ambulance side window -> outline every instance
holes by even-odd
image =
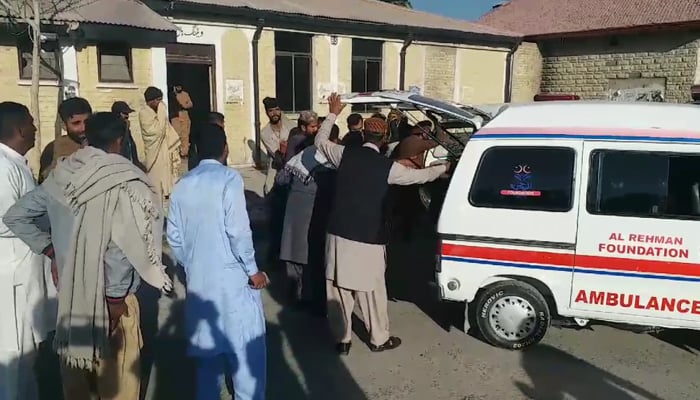
[[[470,191],[469,200],[474,207],[566,212],[572,209],[575,154],[573,148],[557,147],[492,147],[483,153]]]
[[[623,216],[679,219],[700,219],[700,156],[676,153],[605,150],[598,150],[591,153],[591,167],[587,199],[587,211],[592,214]]]

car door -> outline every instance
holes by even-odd
[[[633,323],[668,326],[692,326],[700,322],[700,253],[700,235],[698,231],[700,215],[700,197],[697,192],[700,185],[700,157],[692,145],[666,142],[586,141],[584,145],[583,181],[580,206],[570,307],[583,317]]]

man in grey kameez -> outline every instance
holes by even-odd
[[[386,261],[385,256],[386,234],[383,205],[389,185],[410,185],[434,181],[449,170],[449,163],[422,169],[411,169],[387,159],[379,153],[379,148],[386,142],[387,122],[377,118],[371,118],[365,121],[364,131],[365,143],[360,147],[346,147],[331,142],[328,137],[338,115],[344,107],[338,95],[334,94],[329,97],[329,114],[320,129],[315,141],[317,148],[338,169],[336,193],[329,223],[326,247],[326,272],[329,307],[328,314],[332,329],[336,331],[338,341],[337,349],[340,354],[349,354],[352,334],[351,322],[355,301],[359,303],[366,327],[371,337],[370,349],[375,352],[395,349],[402,343],[398,337],[390,336],[385,278]]]

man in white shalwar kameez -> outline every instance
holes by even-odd
[[[35,187],[35,180],[24,156],[34,145],[36,128],[28,109],[20,103],[4,102],[0,104],[0,302],[3,310],[0,315],[0,400],[33,400],[39,398],[33,369],[38,343],[46,339],[47,334],[54,329],[56,310],[49,309],[50,297],[56,298],[53,284],[47,284],[48,268],[43,267],[50,264],[44,256],[34,254],[26,244],[12,233],[2,222],[3,215],[20,197]]]
[[[348,354],[351,346],[352,330],[351,323],[355,302],[359,303],[366,328],[370,335],[370,351],[379,352],[397,348],[401,343],[399,337],[390,336],[385,278],[386,261],[385,256],[385,247],[387,240],[386,222],[383,208],[389,185],[411,185],[429,182],[437,179],[449,169],[449,163],[422,169],[411,169],[390,160],[379,152],[387,137],[388,127],[386,122],[378,118],[368,118],[364,124],[364,146],[346,147],[333,143],[328,138],[337,117],[344,107],[336,93],[329,97],[329,113],[316,136],[315,144],[319,151],[338,169],[336,191],[329,221],[326,248],[326,272],[328,299],[328,316],[338,340],[337,351],[341,354]]]

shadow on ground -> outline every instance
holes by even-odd
[[[436,214],[431,215],[431,211],[426,211],[419,202],[417,188],[407,187],[393,193],[394,212],[391,219],[391,235],[387,251],[387,267],[386,280],[389,299],[395,301],[406,301],[414,304],[444,330],[449,331],[454,327],[462,331],[464,326],[464,304],[440,301],[435,279],[436,256],[438,249],[438,239],[436,223]]]
[[[654,337],[688,352],[696,354],[700,354],[700,331],[686,330],[679,329],[675,330],[670,329],[668,330],[663,330],[659,332],[650,334]]]
[[[521,364],[530,378],[532,385],[519,381],[514,382],[515,386],[526,396],[533,399],[611,399],[620,400],[644,398],[650,400],[662,400],[658,396],[626,380],[611,374],[585,361],[559,349],[545,344],[540,344],[522,352]]]

